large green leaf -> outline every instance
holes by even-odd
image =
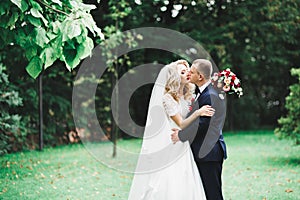
[[[28,8],[28,3],[27,5],[26,1],[22,0],[11,0],[12,3],[16,5],[20,8],[22,12],[26,11]]]
[[[31,7],[30,12],[32,15],[33,16],[37,18],[40,18],[47,27],[48,23],[48,22],[43,16],[38,9],[34,8],[32,8]]]
[[[45,45],[46,44],[48,44],[49,40],[46,34],[46,32],[44,28],[41,27],[33,29],[35,30],[37,34],[36,35],[36,44],[37,44],[41,47],[43,48]]]
[[[35,56],[37,55],[37,51],[36,46],[28,46],[30,47],[26,47],[25,55],[28,60],[30,60]]]
[[[95,9],[96,9],[96,6],[95,5],[85,4],[78,1],[70,1],[70,3],[72,6],[73,7],[77,8],[81,10],[88,11]]]
[[[96,24],[91,15],[90,15],[86,13],[82,13],[81,17],[82,23],[83,24],[88,28],[90,32],[92,32],[94,36],[98,35],[101,39],[105,39],[104,38],[103,32],[102,34],[100,27],[99,29]]]
[[[63,42],[69,40],[70,40],[81,35],[82,31],[82,29],[85,27],[81,25],[80,24],[81,21],[77,20],[68,19],[63,22],[62,23],[60,27],[61,28],[61,32],[63,37]]]
[[[68,39],[71,39],[80,35],[81,33],[81,28],[79,24],[75,21],[76,22],[70,23],[70,24],[67,28],[67,33]]]
[[[52,0],[52,2],[58,4],[61,8],[63,3],[59,0]]]
[[[42,62],[40,58],[36,56],[35,57],[34,56],[28,65],[27,64],[26,70],[30,76],[34,78],[35,80],[42,71]]]
[[[10,29],[13,29],[15,26],[16,21],[18,20],[19,14],[18,12],[13,12],[8,22],[7,23],[7,27],[10,27]]]
[[[72,70],[73,69],[77,66],[79,65],[80,61],[79,54],[78,56],[77,51],[75,46],[71,41],[68,43],[66,43],[63,49],[63,53],[62,57],[63,61],[65,61],[67,65],[68,70]]]
[[[61,28],[61,23],[59,21],[55,21],[50,23],[50,27],[52,28],[53,33],[58,34]]]
[[[45,69],[52,65],[55,61],[57,59],[57,55],[54,49],[52,49],[54,48],[50,46],[43,50],[42,54],[41,52],[41,57],[44,61],[44,67]]]
[[[46,35],[49,39],[49,40],[53,40],[53,39],[57,38],[57,34],[55,34],[52,32],[47,32]]]
[[[51,40],[51,45],[55,51],[58,56],[57,55],[58,59],[62,54],[63,48],[62,40],[62,36],[59,36],[55,38],[56,39]]]
[[[42,12],[43,10],[39,3],[38,3],[34,0],[30,0],[30,3],[34,9],[38,9],[37,10]]]
[[[25,49],[26,49],[26,48],[28,45],[28,34],[27,36],[24,29],[19,30],[21,29],[19,29],[17,33],[16,32],[15,41],[16,43]]]
[[[51,66],[56,60],[57,59],[61,56],[62,52],[61,42],[60,38],[54,38],[56,39],[52,40],[51,44],[46,47],[42,52],[40,57],[41,57],[44,63],[45,63],[44,66],[45,69]]]
[[[62,56],[62,45],[61,36],[59,37],[53,38],[49,43],[44,49],[41,54],[40,57],[41,58],[43,63],[44,63],[44,69],[45,69],[51,66],[56,60]],[[71,48],[73,47],[68,47]]]
[[[31,16],[33,15],[28,15],[28,21],[33,25],[36,27],[40,27],[42,24],[41,20],[38,18]]]
[[[62,42],[64,42],[68,40],[69,39],[68,34],[68,28],[72,22],[70,20],[67,20],[63,21],[59,27],[60,27],[60,31],[62,35]]]
[[[80,59],[83,59],[90,55],[91,55],[91,53],[93,49],[94,45],[93,44],[93,40],[91,38],[87,37],[85,41],[79,45],[78,50],[78,55]]]

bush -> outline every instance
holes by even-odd
[[[299,103],[300,97],[300,68],[296,69],[294,67],[291,71],[291,74],[298,77],[298,83],[294,84],[290,86],[290,91],[289,96],[286,97],[286,104],[285,106],[288,111],[287,116],[285,117],[281,117],[278,121],[280,127],[279,127],[275,129],[275,133],[278,137],[283,138],[290,138],[295,141],[295,142],[298,146],[300,143],[300,101]]]
[[[19,94],[14,87],[9,81],[8,76],[6,73],[6,68],[0,63],[0,111],[1,109],[0,116],[0,155],[13,151],[15,151],[23,148],[22,145],[26,138],[27,133],[24,125],[25,123],[21,120],[21,116],[15,113],[16,108],[23,105],[21,96],[19,98]]]

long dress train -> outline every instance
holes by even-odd
[[[169,116],[172,116],[179,112],[184,118],[188,112],[188,104],[182,97],[179,104],[169,94],[165,94],[162,99],[163,103],[164,112],[155,116],[163,119],[165,116],[168,122],[164,124],[163,128],[158,131],[156,135],[148,140],[144,139],[141,152],[150,154],[148,150],[156,151],[150,156],[144,158],[140,156],[136,171],[141,173],[135,173],[129,195],[129,200],[204,200],[206,199],[204,190],[198,170],[188,141],[183,143],[179,142],[173,144],[171,140],[171,128],[175,127],[179,129],[179,128]]]

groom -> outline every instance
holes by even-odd
[[[227,158],[226,151],[226,146],[222,134],[222,130],[226,114],[226,106],[224,96],[222,96],[215,90],[211,84],[212,65],[209,60],[201,59],[196,59],[191,66],[189,77],[190,77],[190,81],[196,85],[196,91],[198,98],[195,103],[194,110],[203,106],[204,105],[210,105],[215,109],[215,113],[213,117],[201,117],[184,130],[179,132],[174,129],[171,138],[174,143],[181,141],[183,142],[189,140],[194,157],[196,163],[202,180],[207,200],[223,200],[221,185],[222,187],[221,177],[223,160]]]

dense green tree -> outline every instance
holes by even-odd
[[[96,25],[89,10],[96,9],[95,5],[82,4],[82,1],[74,0],[53,1],[43,0],[6,0],[0,2],[0,50],[1,54],[0,59],[7,67],[7,71],[11,78],[10,84],[14,86],[19,93],[23,100],[23,105],[13,112],[20,114],[28,132],[24,134],[27,141],[22,144],[28,144],[14,150],[20,150],[24,147],[32,148],[36,148],[37,143],[38,121],[38,111],[37,82],[30,77],[36,78],[43,70],[44,89],[43,87],[44,99],[44,116],[45,144],[56,145],[71,141],[69,132],[75,129],[74,127],[71,108],[72,83],[76,73],[73,69],[78,66],[81,60],[89,55],[94,46],[93,40],[101,41],[103,35],[100,29]]]
[[[15,108],[23,105],[22,99],[14,86],[10,84],[10,81],[5,68],[1,63],[0,66],[0,107],[1,111],[0,118],[0,155],[11,151],[20,149],[20,145],[24,145],[24,142],[26,137],[27,131],[25,127],[24,121],[21,120],[21,116],[16,112]]]
[[[275,133],[278,137],[283,138],[289,138],[296,142],[294,143],[298,145],[300,144],[300,105],[299,101],[300,97],[300,68],[296,69],[297,68],[292,68],[291,73],[292,75],[297,77],[298,81],[298,82],[290,86],[290,92],[288,96],[286,98],[286,102],[285,106],[288,111],[287,115],[282,117],[278,120],[279,124],[279,127],[275,129]]]
[[[148,26],[159,26],[173,29],[185,33],[203,45],[205,49],[209,52],[219,69],[230,68],[241,78],[245,94],[240,100],[229,96],[228,107],[228,113],[226,123],[226,127],[232,129],[247,129],[265,127],[275,127],[277,120],[284,111],[285,113],[284,104],[288,86],[291,83],[289,71],[292,66],[297,66],[300,61],[299,36],[300,31],[299,14],[300,1],[292,0],[283,2],[278,0],[272,1],[247,1],[239,0],[225,1],[221,0],[211,1],[174,1],[153,1],[149,2],[139,1],[131,2],[132,13],[124,20],[124,28],[128,29],[137,27]],[[144,59],[144,61],[154,60],[168,62],[167,60],[176,58],[166,54],[149,50],[145,50],[139,60]]]
[[[131,1],[127,0],[118,1],[108,0],[84,0],[85,5],[78,0],[57,0],[53,1],[45,0],[8,0],[0,2],[0,60],[7,68],[7,72],[11,77],[10,84],[14,85],[23,100],[23,106],[19,108],[18,112],[27,123],[27,128],[30,133],[27,137],[33,145],[37,139],[34,135],[37,131],[37,86],[35,81],[26,74],[36,77],[43,71],[45,104],[45,126],[47,143],[53,145],[68,141],[68,132],[75,129],[72,121],[71,108],[71,97],[73,82],[76,72],[76,68],[84,57],[88,56],[95,43],[107,49],[117,47],[122,44],[122,37],[121,32],[129,29],[150,26],[169,28],[186,34],[201,44],[211,55],[217,66],[221,69],[229,67],[237,74],[242,81],[244,96],[239,99],[229,96],[228,101],[228,113],[226,123],[226,129],[249,129],[265,127],[275,127],[278,119],[281,115],[286,113],[285,102],[285,97],[288,93],[288,86],[295,82],[290,76],[289,72],[292,66],[299,66],[300,58],[300,16],[300,2],[296,0],[288,0],[283,2],[278,0],[268,1],[220,0],[210,1],[196,0],[192,1],[180,0]],[[110,137],[117,131],[111,129],[114,121],[111,116],[111,97],[112,89],[119,78],[130,69],[141,64],[152,62],[167,63],[180,57],[171,53],[153,49],[144,49],[132,52],[119,58],[115,58],[107,51],[108,69],[98,82],[96,99],[98,118]],[[144,125],[149,97],[152,86],[146,85],[135,92],[131,100],[130,108],[131,114],[136,122],[140,125]],[[111,38],[116,42],[108,44],[99,37],[103,33],[106,39]],[[138,39],[133,37],[132,44],[138,44]],[[121,132],[120,137],[126,136]]]

